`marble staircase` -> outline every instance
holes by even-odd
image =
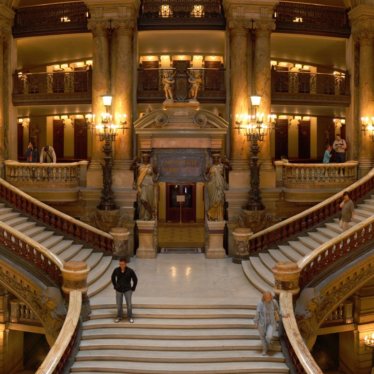
[[[112,260],[112,256],[105,255],[101,252],[94,251],[93,249],[83,243],[74,240],[68,236],[64,236],[50,228],[28,216],[10,207],[3,203],[0,203],[0,220],[14,229],[38,242],[56,255],[63,261],[85,261],[90,268],[88,279],[89,290],[88,295],[90,297],[95,295],[108,286],[110,282],[110,277],[108,273],[118,262]]]
[[[271,290],[274,285],[274,279],[272,269],[275,266],[276,262],[287,261],[297,262],[322,244],[335,237],[343,231],[339,226],[337,218],[334,218],[309,231],[304,232],[286,243],[276,246],[256,255],[251,255],[248,260],[242,261],[242,267],[244,272],[251,283],[261,292]],[[350,227],[374,215],[374,195],[373,195],[355,206],[353,218]]]

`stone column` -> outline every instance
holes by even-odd
[[[62,290],[65,295],[69,295],[70,291],[77,290],[82,292],[82,310],[81,314],[84,321],[88,320],[88,317],[91,311],[89,301],[87,294],[88,287],[87,284],[87,279],[90,269],[86,263],[82,261],[69,261],[64,264],[62,271],[63,283]]]
[[[254,94],[261,96],[261,103],[259,108],[259,112],[264,114],[264,120],[266,121],[271,111],[271,68],[270,64],[271,58],[271,31],[275,28],[275,24],[273,20],[260,20],[255,20],[255,40],[254,63]],[[273,169],[271,162],[271,150],[270,133],[261,144],[260,150],[261,165],[262,171],[272,171]]]
[[[211,259],[221,259],[226,257],[225,249],[223,248],[223,244],[224,230],[226,222],[224,221],[206,221],[207,233],[208,236],[207,241],[207,246],[205,252],[206,258]]]
[[[113,102],[112,113],[117,124],[121,114],[127,114],[127,119],[126,130],[118,132],[114,147],[114,164],[113,183],[114,187],[131,189],[133,181],[133,174],[130,170],[133,152],[133,133],[132,126],[133,118],[132,114],[133,102],[133,53],[134,25],[132,21],[127,21],[121,22],[117,21],[112,24],[114,28],[112,43],[112,82]]]
[[[88,26],[93,35],[93,59],[92,82],[92,111],[95,116],[96,123],[100,121],[101,113],[105,112],[105,107],[102,102],[102,96],[106,94],[110,93],[110,73],[109,58],[108,21],[90,20]],[[92,159],[87,174],[87,186],[99,188],[102,186],[102,171],[100,163],[100,159],[102,159],[102,145],[96,135],[96,130],[93,128],[92,145]]]

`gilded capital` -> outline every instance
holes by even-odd
[[[96,20],[90,19],[88,22],[88,29],[92,32],[93,36],[98,37],[106,36],[109,28],[110,26],[109,21],[101,20]]]
[[[352,24],[352,34],[355,40],[359,40],[361,42],[370,42],[374,37],[374,22],[372,18],[368,17],[362,17],[359,19],[355,20]]]

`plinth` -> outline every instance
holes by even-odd
[[[154,236],[155,238],[156,221],[149,221],[137,220],[136,223],[138,228],[139,242],[139,246],[137,250],[137,257],[147,259],[156,258],[157,254],[156,241],[155,243]]]
[[[224,228],[225,228],[226,221],[207,221],[206,224],[208,232],[207,246],[205,252],[206,258],[211,259],[221,259],[226,257],[225,250],[223,246]]]

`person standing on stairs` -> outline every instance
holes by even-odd
[[[339,225],[342,230],[344,231],[348,229],[349,228],[349,224],[351,221],[353,217],[354,205],[353,201],[350,198],[349,194],[346,190],[343,194],[343,200],[340,204],[339,206],[341,210],[341,217],[339,221]]]
[[[135,323],[132,314],[132,294],[135,290],[137,285],[138,280],[136,275],[133,269],[127,267],[127,260],[124,258],[119,258],[119,266],[113,272],[111,278],[112,283],[116,292],[117,317],[114,322],[116,323],[120,322],[123,318],[123,297],[125,297],[127,312],[127,317],[130,323]]]
[[[277,325],[280,320],[280,315],[281,315],[278,303],[273,297],[271,292],[268,291],[263,293],[261,301],[257,304],[256,313],[254,320],[257,329],[258,329],[262,345],[263,346],[262,355],[266,355],[272,343],[274,333],[277,329]]]

